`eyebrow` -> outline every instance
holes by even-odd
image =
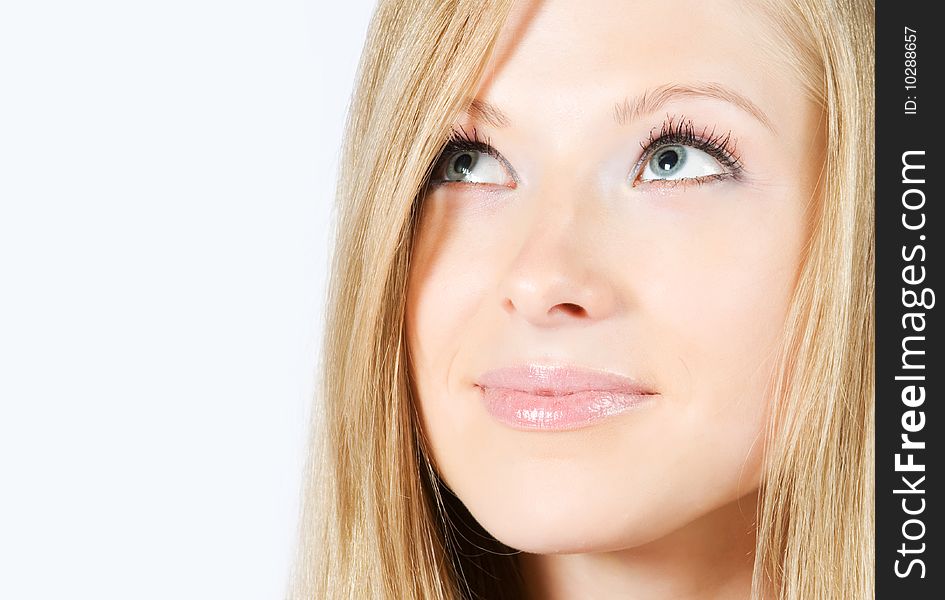
[[[695,84],[668,84],[647,90],[637,96],[629,97],[614,105],[613,114],[614,121],[619,125],[624,125],[644,115],[653,113],[670,101],[678,98],[699,97],[715,99],[729,103],[749,114],[760,122],[769,130],[775,131],[770,118],[753,102],[747,97],[731,88],[718,83],[699,83]],[[468,115],[496,128],[503,128],[511,125],[511,121],[503,111],[493,104],[483,100],[471,99],[465,111]]]
[[[509,126],[511,123],[510,119],[496,106],[489,102],[477,99],[471,99],[465,112],[472,117],[482,121],[496,128],[503,128]]]

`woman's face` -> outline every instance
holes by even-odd
[[[522,4],[513,12],[470,110],[455,127],[492,145],[499,158],[467,143],[444,153],[425,198],[411,265],[407,313],[409,354],[422,423],[438,473],[484,528],[505,544],[532,553],[571,553],[629,548],[654,540],[756,490],[773,361],[808,232],[807,208],[821,167],[820,113],[787,67],[764,57],[773,33],[740,2],[651,2],[550,0],[533,9]],[[580,368],[628,377],[630,387],[613,388],[627,381],[587,376]],[[523,367],[519,371],[488,373],[505,367]]]

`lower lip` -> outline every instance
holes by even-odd
[[[561,395],[539,395],[513,389],[480,387],[484,404],[490,414],[500,422],[516,429],[550,431],[562,431],[582,428],[642,407],[653,402],[657,394],[639,394],[622,392],[618,390],[590,390]]]

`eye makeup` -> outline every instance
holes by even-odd
[[[727,179],[740,180],[746,172],[736,149],[737,143],[731,132],[717,133],[715,127],[705,127],[698,129],[690,119],[668,115],[660,127],[658,134],[656,126],[650,130],[649,137],[640,144],[643,154],[631,170],[633,187],[654,185],[662,187],[671,187],[695,183],[699,184]],[[646,164],[663,149],[673,146],[682,146],[699,150],[714,158],[722,168],[722,172],[705,176],[676,179],[661,179],[641,180],[640,177]]]
[[[643,153],[630,170],[629,178],[632,187],[656,186],[666,188],[681,185],[698,184],[729,179],[739,180],[744,177],[745,169],[736,150],[737,143],[730,130],[724,133],[717,132],[715,127],[705,126],[697,129],[692,119],[667,115],[662,124],[651,129],[647,139],[640,143]],[[475,127],[471,133],[461,126],[451,128],[449,137],[432,167],[428,185],[432,186],[455,183],[470,185],[502,186],[502,184],[452,180],[445,177],[452,160],[464,153],[474,153],[491,156],[503,166],[512,182],[504,186],[513,190],[520,181],[513,167],[491,143],[489,138],[482,139]],[[696,149],[707,154],[718,163],[720,172],[711,174],[673,179],[660,178],[640,179],[646,166],[658,153],[673,146]]]
[[[459,183],[477,185],[498,185],[489,183],[467,182],[449,180],[445,178],[445,173],[451,160],[458,154],[472,152],[490,156],[500,163],[508,173],[512,181],[512,185],[505,186],[514,189],[520,181],[513,167],[491,143],[489,138],[480,139],[477,129],[473,127],[471,135],[463,126],[452,127],[450,134],[440,154],[434,163],[428,185],[433,186],[448,183]]]

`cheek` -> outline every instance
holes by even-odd
[[[408,281],[406,309],[406,327],[410,351],[418,382],[434,382],[447,386],[448,368],[459,348],[470,343],[467,330],[487,289],[489,261],[483,251],[487,245],[477,241],[476,231],[463,223],[462,215],[456,215],[459,203],[448,203],[435,196],[424,204],[412,250],[410,274]]]
[[[774,352],[796,280],[804,236],[804,218],[797,199],[790,194],[765,194],[753,189],[732,190],[721,202],[708,193],[688,199],[715,205],[710,210],[692,211],[670,222],[653,217],[649,243],[660,249],[652,259],[644,259],[640,266],[642,280],[652,284],[639,286],[640,305],[652,336],[658,336],[660,346],[684,365],[686,386],[729,385],[737,387],[747,371],[758,366],[760,358]]]
[[[787,189],[781,194],[741,188],[718,198],[707,192],[689,196],[685,202],[704,201],[712,210],[691,210],[670,220],[651,215],[652,244],[660,251],[639,263],[641,281],[649,281],[653,284],[639,286],[639,308],[646,338],[657,351],[661,380],[676,413],[664,432],[687,450],[689,458],[681,462],[684,469],[692,469],[697,479],[710,472],[718,485],[734,484],[737,475],[743,478],[739,486],[750,485],[758,475],[762,432],[780,337],[797,276],[806,229],[801,200]]]
[[[465,455],[467,442],[475,439],[471,424],[476,422],[476,405],[466,401],[458,387],[463,381],[457,375],[457,355],[466,349],[484,347],[489,343],[487,338],[477,339],[477,335],[493,335],[498,327],[494,314],[484,314],[481,308],[491,280],[490,265],[495,263],[487,253],[497,253],[497,243],[483,240],[483,228],[470,225],[475,219],[465,212],[472,203],[455,202],[456,198],[443,198],[435,194],[424,205],[413,246],[407,290],[405,327],[414,385],[414,397],[432,456],[442,478],[449,483],[454,477],[451,458]]]

